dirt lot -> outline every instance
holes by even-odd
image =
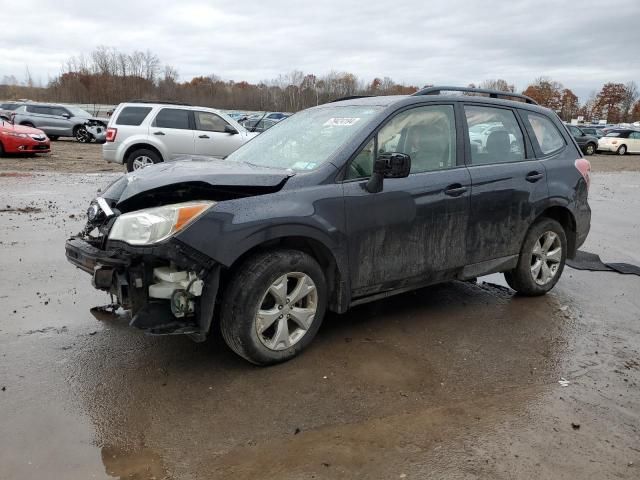
[[[228,351],[217,337],[202,345],[181,337],[149,337],[128,327],[126,315],[93,317],[90,308],[110,302],[107,296],[91,288],[89,276],[69,265],[64,258],[64,239],[81,229],[87,202],[117,174],[98,171],[110,167],[99,158],[100,146],[56,142],[52,156],[45,159],[2,159],[0,178],[0,479],[235,479],[559,479],[640,479],[640,277],[567,269],[553,293],[541,298],[519,298],[504,286],[501,275],[482,278],[477,284],[454,282],[358,307],[344,315],[329,315],[310,349],[292,362],[269,368],[255,368]],[[605,261],[624,261],[640,264],[640,172],[601,173],[604,166],[632,166],[640,157],[591,157],[596,171],[591,189],[592,231],[583,249],[600,254]]]
[[[79,173],[120,172],[124,172],[124,167],[104,161],[102,157],[101,145],[95,144],[81,144],[74,141],[62,139],[52,143],[52,153],[33,157],[10,157],[0,158],[0,171],[33,172],[51,171],[68,173],[75,172]],[[588,156],[594,172],[640,171],[640,155],[627,155],[623,157],[608,154]]]

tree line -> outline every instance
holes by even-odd
[[[380,95],[411,94],[418,90],[418,86],[395,83],[390,77],[375,78],[369,83],[348,72],[332,72],[319,76],[298,71],[280,75],[276,78],[255,83],[220,79],[217,75],[198,76],[186,81],[180,81],[178,71],[170,65],[163,65],[159,57],[149,50],[126,53],[107,47],[99,47],[88,55],[72,56],[62,67],[61,74],[50,80],[46,86],[36,86],[27,67],[24,81],[20,82],[13,76],[5,76],[0,84],[0,99],[12,99],[27,98],[33,100],[69,103],[116,104],[133,99],[174,101],[225,109],[283,111],[293,112],[340,98],[355,95]],[[579,116],[591,121],[606,120],[610,123],[640,121],[640,105],[638,88],[633,80],[627,83],[605,83],[599,92],[594,92],[582,105],[572,90],[547,77],[539,77],[522,91],[540,104],[557,112],[563,120],[568,121]],[[516,93],[515,85],[503,79],[492,79],[480,82],[479,87]]]

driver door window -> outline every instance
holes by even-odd
[[[347,179],[364,178],[370,176],[372,172],[374,159],[381,153],[405,153],[411,157],[411,174],[451,168],[456,166],[456,135],[454,110],[452,105],[435,105],[414,108],[400,113],[388,122],[380,131],[377,136],[378,151],[374,152],[374,139],[371,139],[352,161],[347,173]]]
[[[224,133],[225,132],[225,128],[228,124],[227,122],[217,115],[209,112],[204,112],[196,111],[195,116],[196,126],[197,130],[204,131]]]

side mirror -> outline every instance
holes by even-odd
[[[234,135],[239,133],[237,129],[236,129],[230,125],[225,125],[224,131],[227,133]]]
[[[378,193],[382,190],[384,178],[404,178],[409,175],[411,167],[411,159],[408,154],[400,153],[383,153],[375,160],[372,175],[365,187],[368,192],[373,193]]]
[[[61,115],[63,118],[67,119],[71,118],[71,115],[67,113],[65,113]]]

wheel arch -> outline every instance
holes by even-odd
[[[239,255],[228,268],[222,269],[220,283],[223,290],[230,279],[241,266],[246,259],[257,253],[273,250],[288,249],[301,251],[309,255],[316,260],[324,272],[328,291],[328,307],[331,311],[342,313],[347,310],[349,299],[346,273],[342,269],[338,260],[329,246],[321,240],[308,235],[282,235],[256,244]]]
[[[160,150],[155,146],[149,143],[140,142],[142,143],[135,143],[128,147],[125,151],[123,157],[123,162],[125,165],[129,158],[129,157],[135,150],[142,149],[148,149],[155,152],[160,158],[163,163],[165,160],[164,156]]]
[[[573,214],[570,209],[565,206],[554,205],[546,208],[536,219],[532,224],[532,225],[538,222],[542,218],[550,218],[557,221],[564,229],[567,239],[567,258],[574,258],[577,247],[576,245],[577,239],[577,229],[575,216]]]

